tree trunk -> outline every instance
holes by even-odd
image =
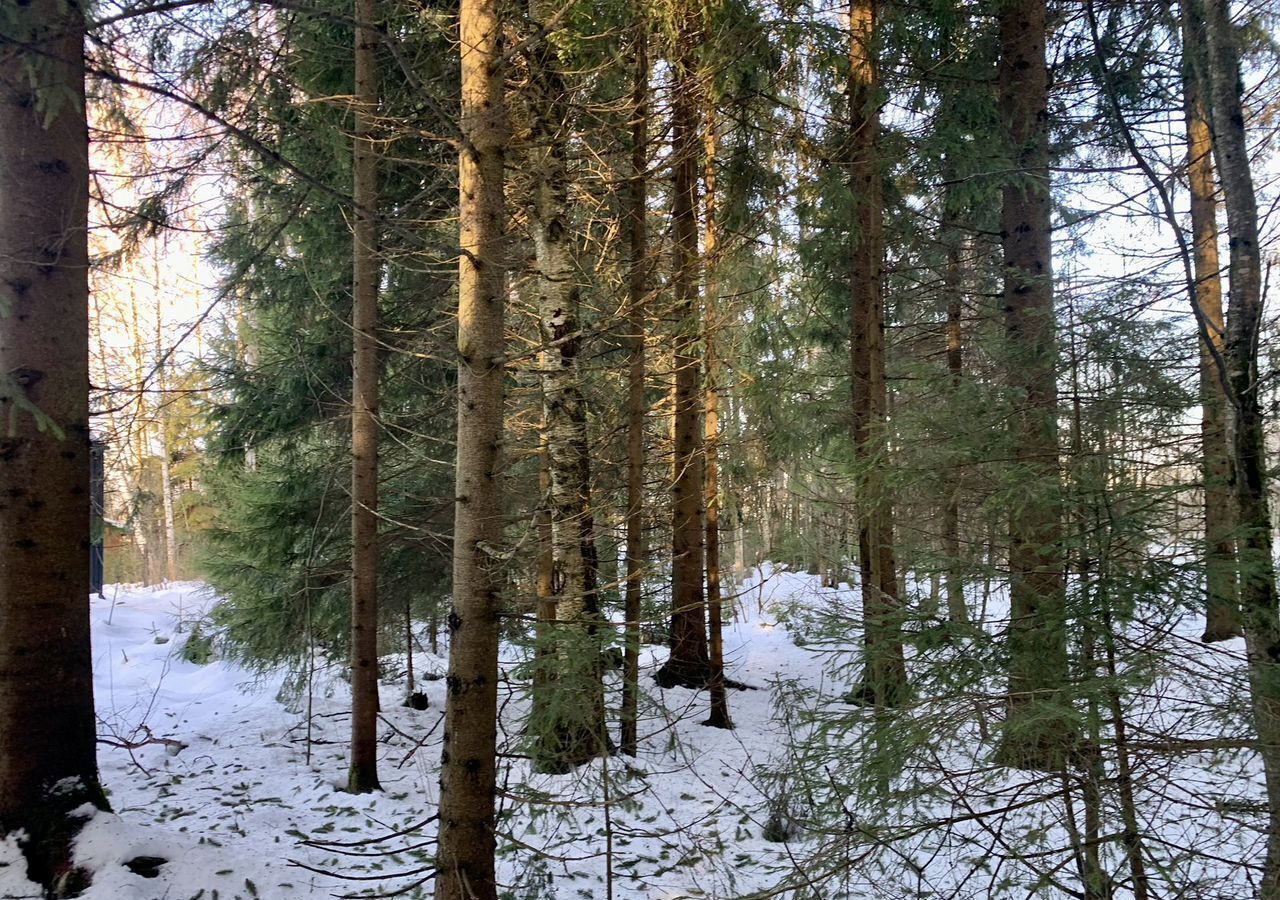
[[[635,74],[632,97],[631,170],[625,217],[629,244],[628,300],[629,356],[627,412],[627,456],[626,575],[624,615],[626,636],[621,717],[621,751],[633,757],[637,752],[640,628],[644,556],[643,526],[645,384],[645,299],[647,287],[647,217],[646,213],[649,103],[648,92],[649,69],[646,22],[640,17],[636,21]]]
[[[372,134],[377,114],[378,92],[376,60],[376,0],[357,0],[355,39],[355,133],[353,166],[354,232],[353,255],[353,387],[351,421],[352,444],[352,557],[351,659],[352,712],[351,749],[348,791],[362,793],[381,789],[377,773],[378,659],[377,649],[378,601],[378,410],[379,404],[377,327],[378,282],[377,183],[377,153]]]
[[[504,382],[504,305],[505,291],[503,161],[507,137],[497,0],[462,0],[459,11],[461,59],[460,242],[458,334],[458,408],[453,571],[453,607],[449,616],[450,652],[442,758],[436,885],[436,900],[497,900],[494,859],[498,656],[498,600],[501,583],[497,546],[503,536],[498,478],[503,430]]]
[[[703,463],[700,428],[700,361],[696,353],[699,335],[698,278],[697,170],[699,142],[695,101],[696,73],[692,58],[696,36],[690,21],[686,20],[677,39],[672,106],[673,225],[673,288],[675,300],[675,410],[673,464],[672,593],[671,654],[656,676],[661,686],[705,687],[709,682],[710,668],[703,583],[704,550],[703,511]]]
[[[1222,358],[1225,337],[1218,243],[1216,187],[1212,155],[1212,137],[1198,71],[1203,72],[1203,25],[1190,7],[1190,0],[1184,0],[1182,7],[1182,29],[1184,46],[1183,81],[1195,286],[1191,302],[1199,308],[1213,347],[1200,338],[1199,385],[1202,414],[1201,425],[1206,591],[1206,621],[1202,640],[1210,643],[1241,636],[1234,533],[1236,524],[1233,477],[1227,427],[1229,411],[1222,378],[1215,356]]]
[[[414,693],[415,687],[414,656],[414,645],[412,611],[409,595],[406,594],[403,608],[404,618],[406,657],[406,671],[407,693],[410,697]]]
[[[704,724],[730,730],[733,726],[729,711],[724,666],[721,585],[719,514],[720,504],[718,458],[719,418],[718,360],[716,354],[718,319],[718,267],[721,252],[717,213],[716,169],[718,152],[717,120],[714,102],[708,96],[703,123],[705,225],[703,247],[706,263],[706,282],[704,296],[704,353],[706,370],[704,423],[706,582],[709,635],[709,674],[710,716]]]
[[[946,255],[944,286],[946,301],[946,359],[952,396],[957,398],[962,383],[964,351],[963,334],[964,248],[959,229],[958,213],[954,208],[952,189],[948,186],[941,232]],[[967,624],[969,619],[964,593],[963,569],[961,558],[959,504],[961,477],[958,468],[948,474],[944,488],[947,494],[943,514],[943,547],[946,560],[945,584],[948,620],[953,624]]]
[[[160,441],[160,491],[162,508],[165,548],[165,581],[174,582],[178,577],[178,553],[173,488],[171,474],[168,403],[166,371],[167,367],[163,343],[163,321],[161,301],[161,286],[162,282],[160,255],[165,245],[163,241],[156,241],[152,256],[152,284],[156,294],[155,321],[155,377],[160,396],[156,409],[156,420]]]
[[[902,640],[900,598],[893,541],[893,504],[882,474],[886,444],[886,397],[882,290],[883,246],[882,172],[878,153],[879,91],[876,46],[877,0],[852,0],[849,15],[850,39],[850,180],[856,202],[850,262],[850,295],[852,410],[852,441],[858,473],[858,536],[864,624],[864,675],[849,699],[879,707],[896,707],[905,701],[909,691]]]
[[[129,515],[138,548],[140,568],[139,579],[145,587],[163,581],[160,564],[160,545],[153,528],[152,511],[144,499],[151,493],[148,481],[148,461],[151,457],[148,425],[152,418],[147,390],[150,368],[156,362],[146,352],[148,338],[144,335],[136,284],[131,281],[129,285],[130,317],[131,332],[127,338],[132,349],[133,377],[136,390],[133,400],[135,406],[131,430],[133,465],[131,507]]]
[[[11,6],[0,29],[0,286],[0,444],[0,835],[19,832],[30,878],[45,887],[49,897],[74,896],[88,884],[88,874],[72,867],[71,845],[85,818],[73,811],[87,803],[105,810],[107,803],[98,782],[89,626],[90,533],[88,393],[88,145],[84,103],[83,8],[61,0],[32,0],[27,6]]]
[[[160,457],[160,482],[165,538],[166,577],[169,582],[178,580],[178,550],[174,502],[174,495],[171,472],[169,433],[169,423],[167,410],[162,405],[158,423],[161,438]],[[164,381],[162,371],[157,373],[157,383],[164,392]]]
[[[1000,16],[1000,95],[1015,172],[1003,189],[1002,237],[1005,273],[1004,296],[1010,386],[1020,395],[1012,419],[1013,457],[1020,501],[1010,513],[1010,598],[1008,719],[997,757],[1002,763],[1028,769],[1062,771],[1072,737],[1062,693],[1067,674],[1064,562],[1061,547],[1061,484],[1059,468],[1054,300],[1052,279],[1045,0],[1012,0],[1004,5]]]
[[[529,228],[535,250],[535,283],[542,341],[541,373],[553,551],[556,574],[556,621],[551,633],[557,663],[545,686],[554,693],[545,707],[549,720],[536,724],[536,761],[543,771],[565,772],[605,752],[608,745],[604,708],[593,519],[590,501],[590,465],[586,417],[578,355],[581,342],[578,287],[568,217],[569,96],[559,66],[551,10],[538,0],[530,2],[531,25],[545,37],[534,41],[527,55],[530,71],[527,94],[530,117],[528,168],[530,179]]]
[[[531,722],[541,722],[547,719],[548,692],[546,686],[553,668],[554,644],[552,632],[556,618],[555,560],[550,502],[551,483],[544,425],[539,447],[539,501],[534,517],[537,545],[535,564],[535,645],[538,662],[533,674]]]
[[[1247,146],[1238,50],[1227,0],[1205,0],[1204,6],[1209,62],[1214,151],[1226,206],[1230,250],[1229,273],[1230,293],[1225,349],[1234,410],[1234,458],[1237,502],[1241,617],[1246,643],[1253,712],[1265,777],[1269,813],[1268,842],[1260,892],[1262,898],[1280,898],[1280,665],[1280,620],[1278,616],[1262,412],[1259,395],[1257,350],[1262,318],[1262,287],[1257,208]]]

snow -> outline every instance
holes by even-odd
[[[991,896],[1008,888],[1016,896],[1063,896],[1076,875],[1061,853],[1069,843],[1057,781],[989,766],[972,710],[999,707],[993,696],[946,696],[917,704],[901,721],[926,730],[927,766],[918,752],[892,782],[922,790],[916,799],[878,806],[857,789],[858,767],[877,752],[871,715],[839,702],[849,686],[856,643],[832,647],[819,636],[829,613],[857,615],[853,591],[822,589],[815,578],[764,566],[739,586],[725,640],[728,675],[755,688],[729,693],[734,731],[706,728],[706,693],[658,688],[651,678],[665,650],[644,648],[640,755],[610,758],[563,777],[533,773],[517,752],[527,697],[513,675],[502,680],[502,732],[509,751],[500,764],[499,878],[512,898],[634,898],[737,897],[832,873],[810,897]],[[308,762],[306,700],[288,691],[284,674],[261,677],[224,658],[200,665],[181,659],[183,643],[217,600],[204,585],[185,583],[150,589],[109,586],[91,609],[100,735],[124,744],[154,736],[186,745],[100,746],[101,772],[114,812],[91,813],[76,848],[77,861],[94,875],[86,900],[227,900],[259,897],[280,900],[409,890],[401,896],[430,896],[429,870],[438,787],[443,681],[419,681],[431,704],[422,712],[403,707],[404,684],[382,684],[381,794],[345,794],[348,692],[336,666],[319,670],[312,691]],[[1258,818],[1249,805],[1262,796],[1252,754],[1216,750],[1212,768],[1203,753],[1178,755],[1157,778],[1145,772],[1139,799],[1158,877],[1180,880],[1191,896],[1241,896],[1252,890],[1240,861],[1256,858]],[[1180,646],[1186,664],[1144,686],[1132,709],[1134,734],[1159,733],[1169,715],[1182,716],[1183,737],[1221,736],[1204,706],[1241,672],[1241,647],[1203,648],[1191,639],[1193,621],[1152,619],[1125,632],[1128,642]],[[35,897],[13,838],[0,843],[0,898]],[[911,655],[912,675],[952,664],[959,650],[945,648]],[[1002,840],[1045,849],[1045,858],[1025,863]],[[825,803],[837,805],[832,827],[818,827],[808,814]],[[769,828],[791,822],[798,832],[786,843],[765,840]],[[415,653],[417,672],[442,672],[444,659]],[[1102,855],[1123,878],[1124,859],[1114,841]],[[521,651],[504,647],[503,670],[514,672]],[[164,860],[156,867],[125,866],[140,857]],[[1042,801],[1009,811],[1004,807],[1039,794]]]

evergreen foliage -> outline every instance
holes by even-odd
[[[329,99],[350,90],[352,29],[337,15],[297,17],[271,68],[257,73],[271,102],[259,107],[261,136],[288,166],[239,154],[232,158],[246,185],[214,256],[235,278],[228,286],[237,302],[234,330],[219,343],[212,366],[210,465],[205,473],[216,518],[205,534],[203,563],[211,583],[227,599],[219,611],[232,650],[262,665],[301,660],[310,645],[344,653],[349,599],[349,450],[351,263],[349,209],[340,199],[350,191],[350,110]],[[446,37],[429,29],[385,59],[385,163],[379,168],[384,216],[382,318],[381,586],[383,619],[399,622],[407,605],[421,614],[438,608],[447,592],[452,497],[450,464],[452,371],[441,352],[453,286],[430,249],[436,233],[446,242],[444,227],[432,225],[454,177],[437,148],[421,139],[414,122],[430,123],[430,114],[396,63],[404,53],[414,62],[433,59]],[[227,95],[246,73],[229,70],[211,72],[210,96]],[[407,7],[390,5],[390,23],[413,14]],[[260,37],[270,47],[275,35]]]
[[[1265,4],[889,0],[377,1],[378,102],[373,112],[378,232],[378,578],[383,683],[409,682],[375,748],[373,690],[360,690],[365,757],[399,739],[441,751],[433,820],[407,828],[414,860],[440,900],[567,896],[599,845],[608,885],[671,893],[666,876],[686,872],[706,895],[733,894],[732,845],[750,840],[778,866],[763,897],[1075,896],[1091,900],[1280,893],[1280,622],[1272,546],[1276,327],[1263,308],[1273,249],[1276,16]],[[153,335],[133,299],[127,365],[99,321],[91,383],[114,450],[115,520],[97,530],[135,545],[108,556],[109,578],[180,581],[190,557],[220,600],[172,650],[207,676],[221,654],[308,691],[308,755],[316,665],[351,653],[354,162],[354,14],[349,0],[90,4],[88,108],[41,82],[82,55],[22,57],[48,36],[0,0],[0,66],[8,115],[66,123],[95,137],[142,147],[107,154],[115,181],[81,223],[79,179],[59,236],[36,245],[6,217],[0,300],[0,411],[10,427],[0,438],[0,525],[34,521],[0,547],[0,581],[33,546],[68,551],[0,596],[0,633],[27,691],[0,730],[0,774],[61,751],[18,745],[42,696],[30,661],[86,627],[77,540],[46,541],[41,508],[84,487],[13,475],[18,454],[86,430],[51,419],[47,384],[71,370],[43,372],[7,340],[25,326],[27,293],[91,266],[40,264],[102,231],[93,290],[104,297],[166,233],[200,231],[220,283],[172,337],[157,300]],[[770,719],[733,716],[734,796],[680,796],[698,823],[681,822],[664,780],[683,766],[678,718],[710,698],[711,724],[731,728],[727,687],[773,691]],[[750,641],[779,629],[813,671],[766,685],[737,682],[723,670],[774,671],[720,641],[720,603]],[[87,888],[67,853],[76,825],[62,807],[34,824],[68,886],[32,862],[49,895]],[[75,687],[77,800],[103,805],[93,774],[88,668]],[[48,160],[25,183],[4,169],[6,211],[49,213],[37,189],[82,168]],[[675,836],[655,857],[627,856],[629,840]],[[39,340],[84,332],[78,305]],[[31,462],[79,469],[79,443]],[[53,10],[78,34],[80,4],[30,0]],[[1227,287],[1227,317],[1207,315],[1201,301]],[[29,166],[13,134],[0,134],[0,152]],[[529,862],[504,888],[500,855]],[[770,579],[804,587],[770,606]],[[425,619],[433,660],[413,670]],[[179,149],[148,155],[154,125]],[[333,845],[355,860],[383,839]],[[23,824],[27,800],[0,817],[0,830]],[[1187,160],[1199,115],[1209,148]],[[0,664],[0,708],[19,695]]]

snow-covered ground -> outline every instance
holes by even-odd
[[[862,757],[875,754],[870,715],[838,701],[849,688],[848,658],[814,637],[826,612],[853,605],[852,591],[822,589],[812,577],[766,568],[741,585],[725,640],[729,676],[756,689],[730,692],[734,731],[705,728],[706,693],[659,689],[649,676],[665,651],[646,647],[641,751],[636,759],[610,758],[567,776],[535,775],[517,752],[526,699],[514,678],[504,680],[501,702],[507,755],[500,766],[500,877],[509,898],[725,898],[764,893],[786,880],[811,897],[1068,895],[1061,889],[1079,885],[1069,852],[1071,824],[1058,782],[991,768],[976,706],[999,707],[994,697],[954,696],[924,704],[901,720],[931,731],[920,741],[937,759],[936,767],[921,766],[918,752],[890,779],[921,793],[877,814],[851,787]],[[114,813],[93,815],[77,845],[78,860],[95,874],[87,900],[231,900],[235,898],[302,898],[408,890],[400,896],[429,896],[444,693],[441,680],[419,681],[431,704],[421,712],[402,706],[404,684],[383,684],[380,771],[383,793],[355,796],[345,792],[348,695],[337,673],[319,673],[311,698],[287,689],[283,674],[261,678],[222,658],[201,665],[183,660],[180,650],[216,599],[198,583],[143,590],[111,587],[91,608],[100,735],[117,744],[164,738],[184,745],[100,746],[100,764]],[[1251,754],[1216,751],[1213,775],[1200,754],[1177,755],[1140,798],[1150,864],[1166,867],[1151,877],[1185,882],[1181,897],[1233,897],[1251,893],[1245,865],[1257,851],[1256,779]],[[1134,705],[1137,739],[1144,739],[1143,704],[1188,717],[1184,736],[1218,735],[1193,706],[1216,683],[1239,676],[1239,648],[1207,651],[1191,642],[1186,667],[1154,682]],[[36,897],[13,842],[0,845],[0,898]],[[789,842],[766,839],[824,803],[837,802],[847,813],[828,828],[800,829]],[[1109,842],[1102,853],[1124,896],[1127,871],[1119,840]],[[445,660],[418,652],[416,671],[437,674]],[[930,659],[913,654],[913,673],[957,653],[946,648]],[[1184,628],[1161,625],[1152,640],[1177,643]],[[150,868],[124,865],[141,857],[164,860]],[[513,649],[503,657],[506,672],[519,662]],[[1109,805],[1104,811],[1109,830],[1119,815]]]

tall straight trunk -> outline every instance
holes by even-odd
[[[84,804],[107,808],[97,773],[89,624],[90,528],[88,394],[88,262],[87,227],[89,180],[83,61],[84,13],[78,2],[33,0],[25,6],[13,5],[0,28],[0,285],[0,416],[6,424],[0,434],[0,835],[18,835],[31,879],[45,886],[49,897],[75,896],[88,883],[88,874],[73,867],[71,843],[86,818],[75,811]]]
[[[178,555],[173,487],[171,477],[168,400],[166,375],[167,367],[163,344],[163,320],[160,299],[160,287],[162,283],[160,268],[160,254],[164,242],[157,242],[152,261],[153,268],[152,281],[156,291],[155,328],[155,364],[156,385],[160,393],[156,419],[160,440],[160,487],[165,545],[165,573],[167,582],[175,582],[178,577]]]
[[[436,882],[436,900],[497,900],[494,854],[498,657],[498,602],[502,576],[496,549],[503,536],[498,478],[503,430],[504,382],[504,302],[505,292],[503,160],[507,139],[498,0],[461,0],[459,11],[461,61],[460,234],[458,334],[458,405],[452,609],[449,616],[450,644],[442,759]]]
[[[1262,284],[1257,209],[1245,131],[1239,55],[1227,0],[1204,0],[1204,12],[1208,50],[1214,151],[1226,208],[1230,248],[1229,277],[1230,289],[1225,352],[1234,410],[1234,460],[1236,480],[1241,617],[1246,643],[1253,713],[1265,778],[1269,817],[1267,849],[1259,895],[1265,898],[1280,898],[1280,664],[1280,617],[1278,613],[1266,466],[1262,409],[1259,396],[1257,351],[1262,319]]]
[[[552,633],[557,618],[555,581],[556,575],[552,520],[550,505],[551,481],[548,458],[545,421],[539,441],[539,467],[538,472],[539,502],[534,514],[537,549],[535,557],[535,643],[537,662],[533,671],[530,723],[536,725],[548,721],[552,698],[548,689],[555,663],[554,639]]]
[[[129,342],[132,349],[133,376],[136,389],[134,396],[134,422],[131,431],[133,466],[132,502],[137,522],[135,533],[139,547],[140,579],[145,587],[163,581],[160,565],[160,544],[149,516],[137,515],[143,508],[144,497],[152,493],[147,476],[148,469],[147,462],[151,457],[148,427],[153,417],[147,391],[150,368],[156,361],[147,355],[147,337],[143,334],[141,312],[135,283],[131,281],[128,289],[130,306],[130,326]]]
[[[858,472],[858,539],[864,622],[864,675],[850,699],[880,707],[896,707],[905,701],[909,690],[902,643],[900,597],[893,540],[893,505],[882,471],[885,463],[887,402],[884,361],[882,176],[878,145],[880,88],[876,53],[878,0],[852,0],[849,13],[850,45],[850,179],[856,201],[850,261],[850,351],[852,394],[852,441]]]
[[[1015,171],[1003,188],[1002,229],[1008,380],[1019,396],[1011,424],[1014,470],[1020,501],[1010,513],[1010,599],[1008,716],[997,759],[1020,768],[1059,771],[1064,767],[1071,738],[1067,709],[1061,695],[1067,676],[1067,647],[1057,411],[1055,316],[1051,261],[1051,208],[1048,130],[1048,79],[1046,61],[1046,0],[1007,0],[1000,13],[1000,99]]]
[[[404,635],[406,652],[406,681],[407,699],[411,699],[415,691],[414,652],[414,642],[411,599],[407,594],[404,601],[403,612]]]
[[[1226,346],[1218,242],[1216,187],[1212,153],[1212,136],[1198,71],[1203,73],[1203,24],[1190,7],[1191,0],[1184,0],[1181,10],[1184,51],[1183,80],[1194,269],[1194,296],[1190,297],[1207,327],[1209,342],[1200,339],[1199,386],[1201,407],[1202,476],[1204,484],[1204,513],[1206,596],[1206,617],[1203,641],[1212,642],[1240,636],[1235,537],[1235,499],[1227,424],[1229,411],[1222,378],[1215,357],[1221,358]]]
[[[709,681],[710,713],[705,725],[728,729],[733,727],[728,705],[723,650],[719,513],[720,507],[718,445],[720,439],[718,369],[716,342],[719,325],[718,298],[718,268],[721,252],[717,208],[716,170],[718,151],[716,107],[708,96],[703,122],[704,168],[704,206],[705,218],[703,248],[706,270],[703,325],[705,366],[706,370],[704,435],[705,485],[706,596],[708,616],[710,677]]]
[[[948,186],[941,232],[946,255],[944,286],[946,304],[946,360],[951,394],[957,398],[962,384],[964,353],[963,334],[964,248],[959,226],[959,214],[954,208],[953,189]],[[946,497],[943,513],[943,547],[946,558],[945,586],[947,599],[947,618],[953,624],[968,624],[969,618],[964,595],[963,567],[961,563],[960,519],[960,472],[955,470],[947,474],[945,483]]]
[[[174,498],[171,470],[168,413],[162,411],[158,424],[161,439],[160,456],[160,481],[165,538],[166,579],[170,582],[178,580],[178,553]]]
[[[353,171],[354,228],[353,257],[353,385],[351,423],[352,445],[352,555],[351,658],[352,710],[351,747],[348,791],[362,793],[380,789],[377,771],[378,662],[377,647],[378,599],[378,409],[379,405],[377,327],[378,280],[377,185],[377,156],[372,133],[377,113],[378,93],[376,62],[377,32],[374,26],[377,0],[357,0],[355,39],[355,129]]]
[[[745,577],[746,567],[746,536],[745,515],[742,505],[742,493],[740,492],[731,497],[732,510],[731,519],[734,524],[733,532],[734,538],[734,579],[736,584],[740,585]]]
[[[673,183],[672,216],[673,240],[672,278],[675,303],[675,408],[674,412],[671,654],[656,676],[663,687],[678,685],[699,688],[709,684],[710,668],[703,583],[704,549],[703,514],[703,463],[700,428],[700,391],[701,369],[697,346],[699,340],[697,182],[699,143],[695,100],[696,68],[692,58],[696,36],[688,13],[677,40],[672,103],[672,151]]]
[[[604,752],[607,746],[599,631],[599,614],[586,416],[580,367],[579,292],[568,212],[569,174],[566,157],[570,129],[567,87],[559,68],[556,29],[550,23],[555,10],[542,0],[530,0],[530,21],[545,37],[534,42],[528,53],[530,72],[527,94],[530,117],[528,172],[530,179],[529,228],[535,251],[535,283],[542,341],[541,374],[553,550],[556,573],[556,621],[552,634],[557,666],[545,686],[555,693],[547,707],[549,720],[535,725],[539,735],[535,750],[539,766],[548,771],[566,771]]]
[[[1068,359],[1071,383],[1070,484],[1073,494],[1072,536],[1075,549],[1067,564],[1074,567],[1074,576],[1079,587],[1082,630],[1080,649],[1079,679],[1087,684],[1098,677],[1097,642],[1100,626],[1098,610],[1111,604],[1105,583],[1109,577],[1107,551],[1111,541],[1094,539],[1106,527],[1089,503],[1089,487],[1098,482],[1085,479],[1090,459],[1085,455],[1080,355],[1076,339],[1075,309],[1068,301],[1067,312]],[[1100,748],[1102,725],[1098,698],[1091,693],[1085,701],[1086,744],[1072,757],[1078,775],[1062,774],[1068,810],[1072,781],[1079,781],[1085,812],[1085,833],[1073,835],[1085,900],[1101,900],[1108,896],[1108,882],[1102,865],[1099,845],[1102,823],[1101,781],[1106,775]],[[1094,460],[1102,460],[1104,482],[1109,449],[1104,428]]]
[[[641,16],[636,21],[635,70],[631,115],[631,167],[625,216],[629,247],[628,296],[628,347],[627,448],[626,577],[624,612],[626,636],[621,714],[621,752],[633,756],[637,753],[640,629],[644,556],[643,522],[645,386],[645,302],[648,270],[647,249],[647,180],[649,93],[649,74],[647,26]]]

